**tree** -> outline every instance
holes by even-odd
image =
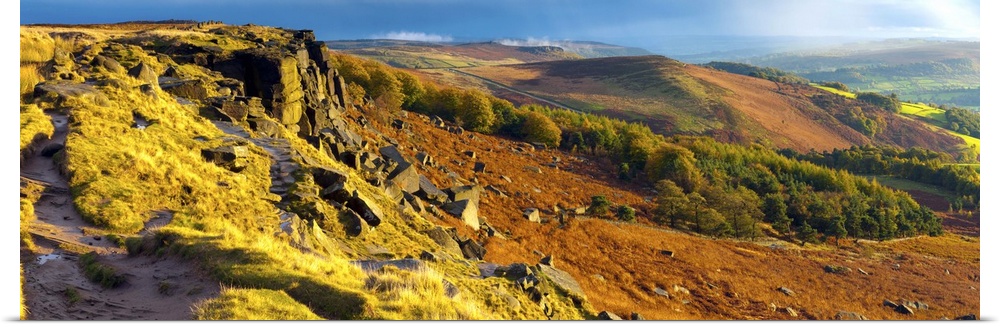
[[[692,205],[688,208],[692,209],[692,217],[696,228],[695,232],[702,233],[703,231],[703,223],[702,219],[703,217],[702,208],[706,203],[705,198],[700,194],[696,192],[692,192],[687,195],[688,202]]]
[[[832,225],[830,233],[835,237],[838,245],[840,239],[847,236],[847,231],[845,227],[845,221],[843,217],[839,217],[841,218],[836,219]]]
[[[669,179],[673,181],[679,186],[683,188],[685,192],[691,192],[697,190],[702,183],[701,171],[695,165],[696,160],[693,153],[688,149],[678,145],[668,143],[664,143],[657,148],[649,155],[646,167],[646,172],[652,180]]]
[[[665,179],[657,182],[656,187],[658,193],[656,199],[656,208],[654,211],[654,221],[660,224],[664,223],[669,219],[670,228],[676,228],[677,218],[682,215],[684,210],[689,204],[688,199],[683,192],[684,191],[672,181]]]
[[[791,221],[787,214],[787,207],[781,194],[775,193],[771,193],[764,196],[763,211],[765,216],[765,220],[772,223],[772,226],[780,233],[785,234],[789,232]]]
[[[635,210],[631,207],[627,205],[621,205],[616,208],[616,215],[619,220],[630,222],[635,222],[636,215]]]
[[[591,204],[587,210],[592,214],[598,216],[603,216],[607,214],[612,204],[604,195],[593,195],[592,198]]]
[[[798,233],[798,238],[805,243],[818,243],[817,235],[817,231],[807,222],[803,222],[802,226],[800,226]]]
[[[525,135],[526,140],[530,142],[540,142],[552,147],[557,147],[561,140],[561,131],[557,125],[548,117],[541,113],[537,112],[528,112],[522,127],[522,131]]]
[[[468,90],[463,93],[461,98],[462,108],[456,112],[456,116],[460,117],[466,129],[477,132],[483,133],[487,133],[491,131],[495,120],[495,116],[493,111],[491,102],[485,93],[477,90]]]
[[[618,178],[624,180],[630,180],[631,178],[631,172],[628,163],[624,162],[619,165],[618,172]]]

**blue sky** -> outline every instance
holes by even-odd
[[[245,0],[153,0],[34,0],[21,2],[20,23],[98,23],[134,20],[188,19],[201,20],[220,20],[232,24],[255,24],[315,30],[319,39],[349,39],[383,37],[433,40],[510,38],[569,39],[639,44],[646,40],[672,36],[689,35],[899,37],[979,37],[979,1],[959,0],[702,0],[661,1],[657,0],[624,1],[512,0],[476,1],[454,0],[301,0],[279,1]]]

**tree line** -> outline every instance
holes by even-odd
[[[834,170],[805,161],[786,157],[773,150],[758,146],[743,146],[719,142],[707,137],[675,136],[669,138],[653,133],[647,125],[538,105],[525,105],[515,108],[510,102],[479,91],[444,87],[421,81],[409,73],[372,61],[335,53],[334,60],[340,72],[351,85],[352,96],[370,98],[383,108],[401,108],[450,120],[470,130],[548,144],[568,151],[608,157],[619,166],[620,177],[657,188],[656,206],[650,218],[654,223],[721,237],[753,238],[762,235],[762,228],[770,226],[781,235],[812,242],[824,236],[884,239],[922,234],[937,235],[941,233],[941,222],[928,208],[919,205],[904,192],[894,191],[841,170]],[[631,208],[617,208],[619,217],[635,216]]]

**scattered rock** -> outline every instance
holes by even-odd
[[[401,163],[388,175],[387,180],[395,183],[400,187],[402,191],[413,193],[420,191],[420,176],[415,167],[408,163]]]
[[[339,215],[341,223],[344,227],[346,234],[351,237],[358,237],[363,236],[370,228],[366,221],[356,212],[349,208],[348,208]]]
[[[456,254],[463,253],[458,243],[450,234],[441,227],[437,226],[435,228],[423,231],[423,233],[436,243],[441,246],[445,250]]]
[[[463,154],[467,156],[471,159],[476,159],[476,154],[475,152],[470,150],[471,151],[464,151]]]
[[[861,268],[857,268],[857,271],[862,274],[865,275],[870,275],[872,274],[866,271]]]
[[[658,252],[662,255],[669,257],[674,257],[674,252],[670,250],[661,250]]]
[[[362,270],[369,271],[376,271],[385,266],[393,266],[402,270],[406,270],[415,271],[422,270],[427,268],[426,264],[421,260],[410,258],[405,259],[387,260],[364,260],[354,261],[353,263],[359,266]]]
[[[439,189],[428,179],[422,175],[418,175],[418,183],[419,189],[414,194],[434,204],[442,204],[448,201],[449,198],[448,194]]]
[[[906,306],[919,310],[927,310],[929,309],[929,305],[925,303],[917,301],[912,301],[902,300],[900,304]]]
[[[391,124],[391,127],[398,129],[403,129],[408,125],[403,121],[398,119],[394,119]]]
[[[669,299],[670,297],[670,296],[669,292],[659,287],[655,287],[657,288],[654,288],[654,293],[658,295],[663,296]]]
[[[642,315],[636,312],[632,312],[631,315],[631,320],[646,320]]]
[[[501,197],[507,197],[507,195],[503,193],[500,189],[492,185],[489,185],[485,187],[485,190],[489,191]]]
[[[480,244],[471,239],[466,241],[461,244],[461,251],[465,258],[472,260],[481,260],[485,257],[486,249]]]
[[[526,171],[533,172],[540,174],[542,173],[541,169],[539,167],[529,166],[525,166],[524,168]]]
[[[797,311],[790,307],[786,307],[785,310],[787,314],[791,317],[798,317],[798,315]]]
[[[794,296],[795,292],[783,286],[779,287],[778,286],[777,290],[789,296]]]
[[[538,209],[534,208],[528,208],[523,212],[523,216],[529,221],[531,222],[540,223],[540,217]]]
[[[768,307],[770,311],[775,312],[777,311],[777,306],[773,302],[769,304]]]
[[[883,302],[883,305],[891,308],[895,308],[899,305],[898,304],[894,302],[887,299],[886,298]]]
[[[424,249],[419,256],[420,259],[426,261],[435,262],[438,260],[436,255],[435,254],[425,250]]]
[[[673,291],[676,293],[682,293],[686,295],[690,295],[690,291],[687,289],[678,285],[674,285],[673,287]]]
[[[581,301],[587,299],[584,292],[577,281],[570,274],[566,272],[547,265],[538,265],[537,267],[543,275],[549,278],[556,287],[564,291],[569,296]]]
[[[602,311],[598,314],[597,319],[600,320],[622,320],[622,318],[621,318],[615,314],[607,311]]]
[[[905,305],[899,305],[895,307],[895,311],[906,315],[912,315],[915,313],[913,309]]]
[[[246,146],[223,146],[215,148],[209,149],[204,149],[200,152],[205,160],[234,172],[239,172],[246,168],[247,164],[246,157],[248,153]]]
[[[824,267],[824,271],[828,273],[839,274],[843,275],[852,272],[852,269],[848,267],[839,266],[833,265],[827,265],[825,266]]]
[[[347,173],[328,167],[316,167],[311,169],[311,172],[315,182],[322,190],[332,186],[338,186],[343,187],[343,185],[347,180]]]
[[[371,206],[357,195],[357,190],[353,197],[347,201],[346,206],[359,214],[369,226],[376,227],[381,223],[382,215],[381,210],[376,206]]]
[[[106,57],[102,55],[97,55],[91,61],[90,65],[93,67],[99,67],[109,72],[119,74],[126,72],[123,66],[113,58]]]
[[[496,276],[501,277],[517,280],[529,275],[533,275],[533,273],[527,264],[523,263],[513,263],[507,266],[502,266],[497,268],[494,273]]]
[[[432,165],[433,163],[433,159],[430,155],[425,152],[420,152],[416,154],[417,163],[418,162],[423,165]]]
[[[128,70],[128,75],[133,77],[139,80],[158,87],[158,74],[148,65],[142,62],[139,63],[139,64],[132,68]]]
[[[977,315],[973,314],[966,314],[968,315],[959,316],[954,319],[955,320],[978,320]]]
[[[859,314],[855,312],[849,312],[839,311],[834,317],[835,320],[868,320],[868,318],[863,315]]]
[[[470,200],[466,199],[458,201],[446,203],[441,207],[448,213],[459,218],[467,225],[471,227],[475,230],[479,230],[481,224],[478,217],[478,204]]]
[[[554,267],[554,260],[552,255],[551,254],[549,255],[544,257],[540,259],[540,264],[552,267]]]
[[[485,163],[476,161],[478,162],[475,162],[473,170],[476,173],[481,173],[485,172],[485,167],[486,167]]]

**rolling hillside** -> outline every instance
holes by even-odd
[[[827,150],[865,144],[882,143],[905,147],[920,146],[943,151],[956,151],[956,145],[962,142],[958,138],[935,132],[920,124],[874,109],[855,101],[826,100],[815,96],[821,91],[807,86],[777,83],[761,79],[727,73],[684,63],[660,56],[642,56],[559,61],[462,69],[462,71],[547,99],[561,103],[573,109],[634,121],[644,121],[656,132],[667,135],[676,134],[709,135],[721,141],[744,143],[758,143],[779,148],[790,148],[800,151]],[[881,118],[886,124],[886,130],[871,137],[849,126],[851,107],[865,108],[864,115]]]
[[[914,39],[900,39],[877,42],[857,43],[809,51],[788,52],[749,59],[745,62],[758,66],[773,67],[793,72],[815,81],[837,81],[847,84],[854,90],[886,93],[895,92],[904,100],[915,102],[935,103],[979,109],[980,43],[963,41],[937,41]]]

